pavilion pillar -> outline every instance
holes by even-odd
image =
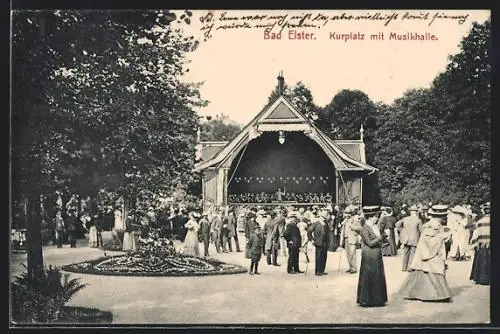
[[[227,205],[227,188],[228,184],[227,180],[228,172],[229,168],[221,168],[218,170],[217,195],[217,206],[223,206]]]
[[[338,170],[335,170],[335,204],[337,205],[341,204],[339,202],[340,197],[339,194],[339,181],[340,175]]]
[[[229,168],[223,168],[223,188],[222,205],[227,206],[228,202],[228,181]]]

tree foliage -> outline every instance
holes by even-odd
[[[198,121],[194,107],[205,105],[198,94],[198,85],[181,82],[180,77],[185,71],[184,55],[194,50],[199,43],[192,37],[186,37],[178,27],[181,22],[189,23],[191,13],[187,11],[179,18],[167,11],[20,11],[13,14],[12,63],[12,155],[14,199],[24,196],[31,197],[30,206],[33,225],[28,228],[29,239],[38,244],[37,230],[40,194],[66,187],[77,193],[90,193],[106,187],[131,198],[145,188],[155,192],[167,192],[190,183],[193,178],[194,151]]]
[[[336,94],[332,101],[321,110],[322,117],[330,122],[330,129],[324,129],[332,138],[341,139],[359,139],[360,135],[360,128],[362,124],[368,130],[376,128],[376,115],[377,109],[375,103],[363,92],[359,90],[350,90],[344,89]]]
[[[379,118],[380,127],[377,131],[374,165],[379,168],[379,185],[382,198],[387,202],[407,202],[428,201],[455,204],[466,202],[474,204],[489,200],[490,194],[490,172],[491,150],[490,137],[491,125],[491,68],[489,56],[491,48],[491,25],[489,21],[482,24],[474,23],[470,33],[461,41],[459,54],[451,56],[445,70],[437,76],[430,88],[408,91],[381,114]]]
[[[217,116],[214,118],[207,118],[207,121],[201,123],[201,141],[230,141],[241,131],[241,127],[237,124],[229,119],[228,115],[222,114]]]
[[[14,113],[20,115],[22,111],[39,124],[41,148],[23,134],[37,127],[33,124],[20,126],[19,136],[40,156],[47,185],[69,184],[75,191],[86,192],[106,185],[127,194],[132,194],[142,188],[165,190],[187,182],[194,162],[193,156],[198,120],[192,107],[202,105],[196,85],[184,84],[178,79],[184,72],[183,56],[196,48],[197,42],[172,27],[171,22],[176,18],[167,12],[148,11],[144,12],[98,11],[80,12],[65,11],[55,12],[19,13],[14,20],[16,24],[14,39],[29,57],[31,64],[25,64],[21,53],[14,54],[14,66],[40,68],[42,75],[36,82],[45,86],[32,89],[39,93],[41,102],[35,105],[45,108],[45,120],[28,108],[15,104]],[[44,41],[16,38],[29,29],[36,31],[44,30]],[[21,89],[14,89],[21,104],[33,100],[23,95]],[[17,142],[13,145],[21,154],[30,152]],[[15,77],[13,83],[22,84],[24,77]],[[28,72],[16,69],[15,73],[26,76]],[[25,176],[21,181],[34,179]]]
[[[285,81],[282,95],[285,97],[297,107],[306,117],[312,121],[316,121],[318,118],[319,107],[315,103],[311,91],[301,80],[294,85],[295,86],[289,87]],[[277,85],[271,93],[268,99],[268,105],[280,96],[279,91],[279,85]]]

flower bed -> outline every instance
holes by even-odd
[[[172,240],[165,238],[159,237],[157,230],[152,229],[144,233],[146,236],[138,238],[139,249],[134,252],[129,252],[125,254],[101,258],[94,260],[63,266],[62,269],[69,272],[103,275],[132,276],[196,276],[230,274],[243,273],[248,269],[238,265],[229,264],[213,259],[206,259],[180,254],[176,249]]]
[[[156,258],[144,257],[141,253],[137,252],[131,254],[108,257],[104,257],[94,260],[63,266],[62,270],[70,272],[89,274],[125,276],[196,276],[215,275],[245,273],[247,269],[237,265],[229,264],[213,259],[206,259],[182,255],[175,255],[166,257],[162,259]]]

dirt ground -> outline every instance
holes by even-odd
[[[397,292],[407,274],[401,271],[401,255],[394,257],[384,257],[384,262],[389,301],[385,307],[363,308],[356,305],[357,274],[346,274],[347,261],[344,253],[329,252],[326,269],[329,274],[325,276],[314,276],[314,249],[310,248],[311,263],[307,264],[301,253],[301,270],[307,270],[306,274],[290,275],[286,274],[286,258],[279,257],[280,267],[268,266],[264,257],[259,264],[260,276],[244,274],[194,277],[128,277],[69,274],[73,277],[81,277],[81,281],[90,284],[71,300],[70,305],[95,308],[112,312],[114,324],[271,324],[469,324],[485,324],[490,322],[490,287],[475,285],[469,278],[472,261],[460,262],[450,261],[447,277],[453,296],[452,303],[433,303],[405,300],[399,297]],[[86,247],[85,240],[81,240],[77,248],[71,249],[67,245],[60,250],[51,245],[44,248],[45,264],[59,266],[103,256],[103,251]],[[243,252],[218,254],[210,247],[212,256],[226,262],[249,266],[249,260],[245,259]],[[11,263],[11,276],[15,276],[22,268],[19,263],[26,263],[26,254],[14,254]],[[244,237],[240,236],[240,244],[244,245]],[[360,255],[358,250],[358,266],[360,262]]]

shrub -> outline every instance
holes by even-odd
[[[88,285],[79,283],[79,278],[68,280],[68,275],[65,275],[63,283],[61,279],[62,275],[59,269],[49,266],[39,278],[35,278],[29,275],[25,272],[18,276],[12,284],[12,319],[14,322],[27,323],[43,323],[57,321],[65,305],[76,293]]]

